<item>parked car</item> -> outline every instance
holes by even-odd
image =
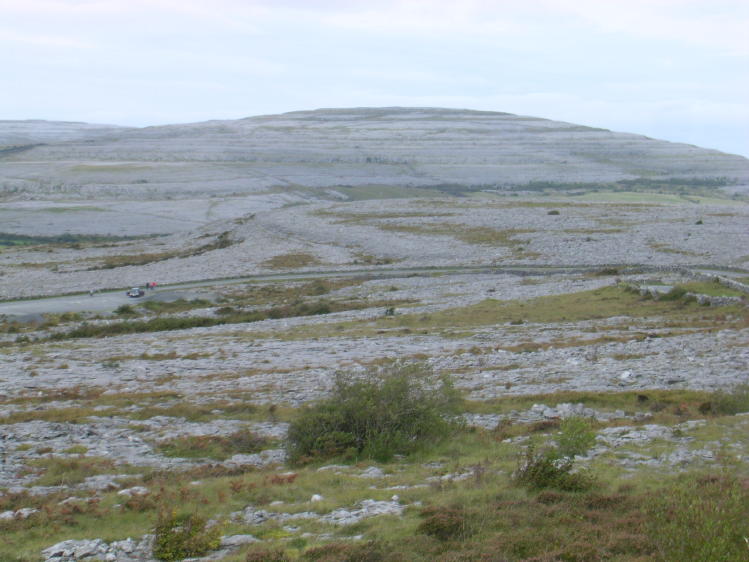
[[[138,287],[135,287],[127,291],[126,295],[131,298],[137,298],[142,296],[146,293],[145,292],[144,290]]]

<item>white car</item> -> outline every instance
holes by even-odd
[[[146,293],[145,292],[144,290],[138,287],[135,287],[127,291],[126,295],[131,298],[137,298],[142,296]]]

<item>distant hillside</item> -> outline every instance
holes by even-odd
[[[0,120],[0,148],[11,146],[18,146],[45,143],[54,143],[75,140],[93,139],[126,130],[126,128],[113,125],[102,125],[77,122],[65,122],[38,120],[28,120],[18,121]]]
[[[539,118],[484,111],[424,108],[359,108],[304,111],[234,120],[130,129],[72,123],[0,121],[0,145],[45,144],[0,154],[0,190],[7,192],[74,194],[82,192],[115,197],[147,197],[250,194],[273,188],[307,193],[311,196],[337,196],[345,186],[362,189],[383,186],[401,189],[420,187],[452,192],[484,188],[563,187],[573,184],[642,179],[655,184],[673,177],[710,188],[727,183],[749,183],[749,159],[712,150]]]

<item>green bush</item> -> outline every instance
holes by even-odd
[[[207,529],[205,519],[195,514],[187,514],[177,515],[176,512],[160,513],[154,532],[155,536],[153,548],[153,555],[157,560],[172,561],[181,560],[188,557],[202,556],[211,550],[219,548],[221,535],[221,527],[217,525]]]
[[[356,378],[342,373],[338,374],[330,397],[304,409],[291,424],[288,431],[287,450],[290,460],[296,463],[342,455],[353,458],[371,458],[384,461],[396,454],[407,454],[426,444],[436,442],[449,435],[457,424],[454,418],[461,400],[448,377],[439,377],[436,381],[429,369],[422,365],[390,367],[386,369],[368,371],[365,376]]]
[[[531,443],[519,457],[518,466],[513,475],[513,480],[519,485],[531,489],[538,489],[553,488],[565,491],[585,491],[590,489],[595,481],[588,472],[572,472],[574,463],[572,459],[561,455],[555,447],[538,451],[535,444]]]
[[[591,421],[583,417],[575,416],[564,419],[560,425],[561,434],[556,438],[557,444],[557,450],[560,456],[572,458],[577,455],[585,455],[591,447],[595,444],[596,434],[591,429]]]

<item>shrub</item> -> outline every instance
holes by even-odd
[[[571,472],[574,464],[572,459],[560,455],[558,450],[554,448],[539,451],[532,442],[520,456],[517,468],[513,475],[514,481],[519,485],[532,489],[556,488],[565,491],[585,491],[591,488],[593,484],[593,479],[587,472]]]
[[[205,519],[195,514],[187,514],[177,515],[174,511],[168,514],[160,513],[154,532],[155,536],[153,550],[154,557],[159,560],[172,561],[181,560],[188,557],[201,556],[214,549],[220,545],[221,528],[217,525],[207,529]]]
[[[557,444],[557,449],[560,455],[564,457],[573,457],[577,455],[585,455],[590,448],[595,444],[596,434],[591,429],[591,422],[587,418],[575,416],[564,419],[560,424],[561,434],[556,438]]]
[[[342,373],[338,374],[330,397],[304,409],[288,428],[287,452],[292,463],[340,455],[387,460],[397,453],[406,454],[428,443],[436,442],[447,436],[457,425],[453,418],[461,400],[448,377],[440,377],[435,385],[430,370],[422,365],[400,366],[396,365],[378,370],[370,370],[364,376],[353,380]]]

